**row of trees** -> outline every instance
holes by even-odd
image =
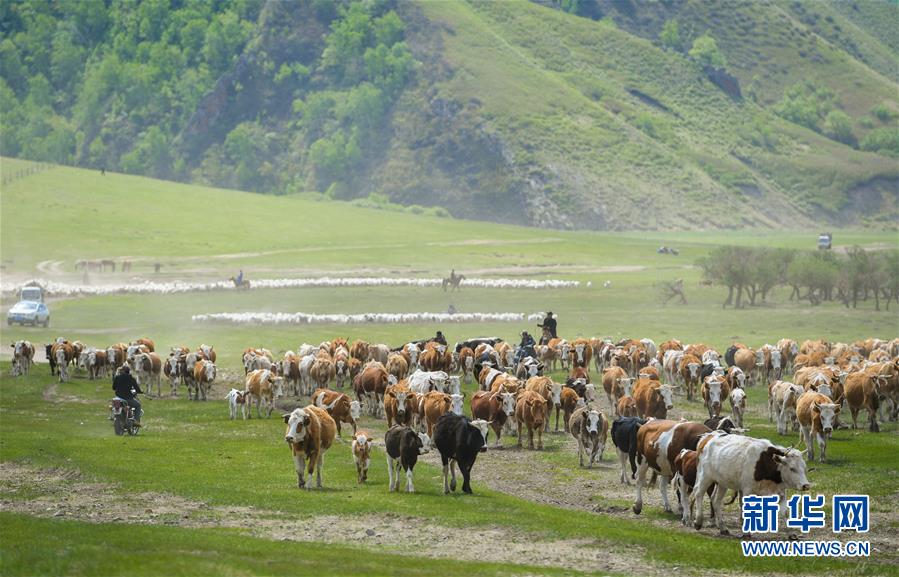
[[[847,307],[856,308],[859,300],[873,299],[878,312],[884,299],[887,311],[892,301],[899,301],[899,250],[867,251],[860,247],[854,247],[844,254],[827,251],[801,251],[792,249],[724,246],[715,249],[697,263],[702,270],[705,281],[728,287],[728,295],[723,305],[738,308],[757,305],[765,302],[770,291],[776,287],[783,286],[791,288],[790,299],[807,300],[815,306],[827,301],[839,301]]]

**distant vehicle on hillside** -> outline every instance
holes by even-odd
[[[832,246],[832,233],[821,233],[818,238],[817,246],[819,250],[830,250]]]
[[[43,296],[42,289],[38,286],[27,286],[21,289],[19,302],[9,309],[7,316],[7,323],[10,327],[13,323],[39,325],[40,324],[46,328],[49,324],[49,309],[43,301]]]

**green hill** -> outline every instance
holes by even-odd
[[[884,22],[896,15],[896,3],[858,0],[850,3],[596,0],[552,2],[263,2],[236,0],[208,4],[152,2],[130,4],[7,2],[0,13],[2,79],[0,91],[3,154],[272,193],[318,190],[336,198],[443,207],[456,217],[559,228],[622,229],[684,229],[837,225],[891,225],[899,216],[899,111],[896,44]],[[690,52],[695,39],[714,38],[716,69],[699,65],[710,53]]]

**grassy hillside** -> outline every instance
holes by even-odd
[[[109,11],[21,1],[0,14],[0,27],[8,32],[3,48],[4,153],[201,183],[276,193],[317,190],[343,200],[359,197],[444,208],[457,217],[555,228],[669,230],[828,225],[893,225],[899,213],[896,51],[878,22],[890,16],[893,4],[861,1],[837,5],[796,2],[610,2],[599,0],[559,3],[457,1],[408,3],[225,2],[200,6],[125,5]],[[714,37],[745,98],[732,100],[686,53],[693,38],[707,32]],[[657,38],[669,21],[680,22],[683,47],[663,50]],[[821,103],[800,94],[802,115],[784,113],[784,94],[809,89]],[[601,21],[553,9],[564,4]],[[50,36],[54,25],[82,33]]]

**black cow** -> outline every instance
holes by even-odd
[[[720,363],[714,362],[716,363],[709,363],[703,364],[700,373],[699,382],[701,383],[705,381],[705,378],[714,374],[715,369],[720,367]]]
[[[583,382],[583,379],[576,379],[568,377],[564,386],[573,389],[577,393],[579,397],[585,399],[586,391],[586,383]]]
[[[735,362],[735,352],[740,349],[733,345],[727,349],[725,353],[725,362],[729,367],[734,366]]]
[[[480,419],[471,422],[467,417],[457,415],[453,413],[446,413],[439,418],[435,426],[433,443],[440,453],[443,466],[444,488],[445,495],[456,489],[456,482],[455,465],[458,464],[463,477],[463,492],[471,494],[470,479],[470,473],[478,453],[487,451],[487,437],[489,430],[489,425],[487,421]],[[447,480],[450,472],[452,476],[451,483]]]
[[[503,342],[503,339],[498,337],[479,337],[460,342],[455,345],[455,352],[461,352],[462,348],[467,347],[475,350],[479,344],[489,344],[490,346],[494,346],[498,343]]]
[[[637,442],[637,433],[641,425],[646,421],[637,417],[619,417],[612,424],[611,433],[614,446],[615,444],[621,467],[620,482],[630,485],[630,478],[634,478],[637,468],[636,462]],[[626,462],[629,460],[631,467],[631,475],[626,475]]]
[[[388,459],[389,485],[389,491],[398,491],[400,478],[400,467],[406,472],[406,492],[414,492],[413,477],[413,470],[419,455],[428,452],[429,441],[424,433],[419,433],[409,427],[397,425],[388,430],[385,435],[385,446]]]
[[[709,419],[704,422],[705,426],[706,426],[713,430],[720,430],[730,434],[734,429],[738,434],[744,430],[739,428],[738,428],[731,418],[730,416],[717,416]]]
[[[45,355],[49,362],[50,367],[51,375],[55,375],[57,371],[57,365],[56,360],[52,352],[53,344],[45,344]]]

